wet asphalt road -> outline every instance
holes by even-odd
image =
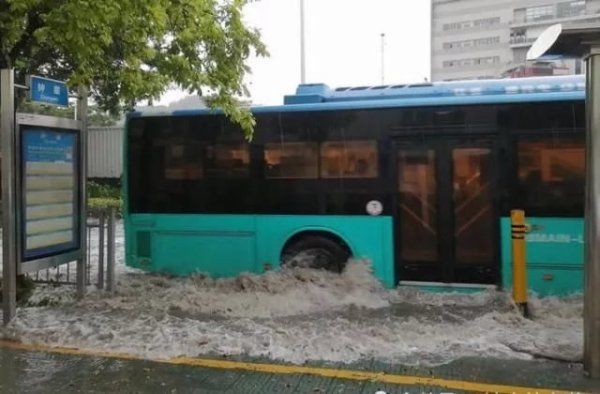
[[[120,360],[109,358],[55,354],[8,349],[0,349],[0,392],[5,393],[135,393],[373,393],[384,389],[387,393],[400,392],[411,392],[409,387],[404,388],[370,382],[362,382],[303,375],[283,375],[212,369],[181,365],[174,365],[145,361]]]
[[[398,386],[366,381],[356,381],[295,374],[277,374],[215,369],[138,360],[123,360],[114,358],[60,354],[36,351],[0,348],[0,393],[73,393],[77,392],[150,393],[374,393],[380,390],[390,393],[457,393],[460,391],[424,386]],[[432,368],[406,367],[370,362],[349,366],[349,368],[417,376],[442,378],[521,386],[554,388],[577,391],[600,392],[600,381],[594,381],[584,378],[581,365],[540,360],[526,361],[483,359],[463,359],[443,366]]]

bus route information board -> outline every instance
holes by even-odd
[[[79,243],[77,151],[77,134],[69,130],[59,131],[43,128],[32,127],[23,129],[22,140],[23,202],[23,242],[22,249],[24,261],[50,256],[77,248]]]

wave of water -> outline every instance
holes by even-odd
[[[520,315],[507,294],[491,290],[471,295],[433,293],[404,288],[390,290],[383,288],[373,276],[369,264],[354,260],[341,275],[298,268],[259,275],[245,274],[229,279],[213,279],[203,276],[184,278],[170,278],[123,268],[118,269],[118,292],[112,296],[90,287],[88,296],[82,301],[74,301],[72,287],[37,287],[28,307],[19,309],[17,319],[1,332],[6,337],[26,342],[134,353],[149,358],[208,355],[243,355],[276,359],[297,363],[320,360],[345,363],[369,359],[413,365],[437,365],[463,357],[474,356],[527,359],[541,357],[578,361],[582,356],[582,297],[531,299],[532,319],[525,319]]]

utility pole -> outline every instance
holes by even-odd
[[[381,81],[381,85],[385,85],[385,33],[381,33]]]
[[[301,70],[301,82],[302,84],[306,83],[306,76],[305,53],[305,7],[304,0],[300,0],[300,54],[301,66],[300,64]]]

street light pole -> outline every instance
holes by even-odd
[[[304,0],[300,0],[300,42],[301,78],[301,82],[302,84],[306,83],[306,76],[305,53],[305,7]]]
[[[381,33],[381,85],[385,85],[385,33]]]

